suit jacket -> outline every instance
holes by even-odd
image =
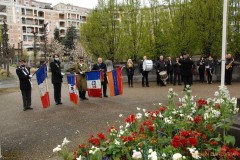
[[[106,71],[107,73],[107,68],[105,63],[97,64],[99,63],[95,64],[94,65],[92,69],[92,71],[100,71],[100,70],[104,72],[104,83],[108,83],[107,79],[107,75]]]
[[[167,66],[166,62],[164,61],[158,60],[156,64],[156,71],[157,73],[162,72],[160,71],[165,71]],[[159,72],[158,72],[158,71],[159,71]]]
[[[20,84],[20,89],[23,90],[31,89],[31,78],[29,77],[30,73],[30,68],[28,67],[18,67],[16,70],[16,72],[18,76]]]
[[[63,77],[61,73],[60,62],[54,60],[54,61],[50,63],[51,70],[52,74],[52,83],[62,83],[62,79]]]
[[[171,60],[170,62],[169,59],[166,63],[167,67],[167,70],[168,74],[169,72],[173,72],[173,61]]]
[[[173,72],[177,74],[180,74],[181,72],[181,64],[176,62],[175,60],[173,63]]]
[[[180,61],[179,61],[181,64],[181,74],[184,76],[192,76],[192,73],[193,61],[189,59],[180,59]]]

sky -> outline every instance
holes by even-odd
[[[90,8],[91,9],[97,6],[97,4],[98,0],[39,0],[37,1],[43,2],[52,3],[52,5],[55,5],[59,3],[63,3],[68,4],[68,3],[74,5],[86,8]]]

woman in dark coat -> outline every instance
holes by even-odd
[[[133,81],[134,69],[135,71],[134,65],[131,59],[128,59],[126,66],[126,70],[128,78],[128,83],[129,87],[133,87]]]

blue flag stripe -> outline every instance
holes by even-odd
[[[45,72],[46,68],[45,70],[45,65],[42,66],[37,70],[36,75],[38,85],[43,83],[45,79],[47,74]]]
[[[89,80],[96,80],[100,79],[100,71],[92,71],[90,72],[86,72],[86,79]]]
[[[75,85],[75,75],[73,74],[69,75],[67,75],[67,78],[68,84]]]

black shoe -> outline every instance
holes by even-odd
[[[33,110],[33,108],[31,107],[29,107],[26,109]]]
[[[175,84],[174,82],[173,86],[177,85]]]
[[[146,87],[150,87],[148,84]]]
[[[59,103],[57,102],[54,104],[59,105]]]
[[[84,97],[83,100],[88,100],[88,98]]]
[[[109,97],[106,95],[104,95],[104,97]]]
[[[145,87],[145,85],[142,85],[142,87]]]
[[[23,108],[23,111],[26,111],[27,109],[28,108]]]
[[[62,102],[58,102],[58,104],[64,104]]]
[[[180,82],[178,85],[182,85]]]

